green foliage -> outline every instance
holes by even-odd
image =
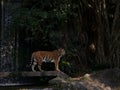
[[[67,16],[68,12],[67,14],[67,7],[65,2],[54,2],[53,5],[51,1],[44,0],[46,1],[42,0],[40,1],[36,1],[36,3],[30,8],[32,9],[24,8],[25,7],[12,8],[12,17],[11,21],[12,20],[10,24],[10,29],[14,31],[13,32],[17,30],[18,32],[22,32],[25,33],[26,36],[25,36],[24,40],[33,40],[31,41],[39,40],[43,42],[44,44],[42,46],[46,45],[49,42],[47,41],[52,42],[54,43],[52,45],[56,43],[58,38],[57,33],[60,34],[59,31],[60,30],[62,25],[67,22],[68,17]],[[57,38],[55,41],[54,38]],[[30,34],[27,34],[28,33]]]

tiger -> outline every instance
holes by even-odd
[[[40,71],[45,71],[41,69],[42,62],[54,62],[55,64],[55,69],[56,71],[60,71],[59,68],[59,63],[60,59],[64,54],[65,56],[65,50],[62,48],[57,49],[59,50],[47,51],[37,51],[32,53],[31,60],[31,67],[33,72],[36,72],[35,68],[36,64],[37,66]]]

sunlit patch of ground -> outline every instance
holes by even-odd
[[[84,76],[76,78],[72,78],[71,81],[75,82],[76,81],[82,82],[80,83],[89,90],[94,90],[95,87],[96,89],[97,90],[120,90],[120,69],[116,68],[114,69],[109,69],[100,71],[90,74],[85,74]]]

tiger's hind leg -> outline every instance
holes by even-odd
[[[41,69],[41,65],[38,65],[38,69],[42,72],[43,71],[45,71]]]
[[[45,71],[41,69],[42,61],[41,59],[38,63],[38,69],[41,71]]]
[[[35,67],[37,64],[36,60],[34,60],[32,66],[32,71],[35,72],[36,72]]]

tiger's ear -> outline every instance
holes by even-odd
[[[63,48],[60,48],[58,49],[59,51],[64,50]]]
[[[62,50],[60,49],[62,48],[58,48],[58,51]]]
[[[58,51],[63,52],[65,53],[65,49],[63,48],[59,48]]]

